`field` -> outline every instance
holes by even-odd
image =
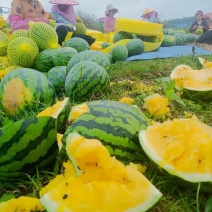
[[[129,97],[134,99],[134,104],[138,106],[143,112],[147,116],[153,121],[162,122],[167,119],[191,117],[192,115],[196,115],[201,121],[212,127],[212,102],[203,102],[199,100],[192,100],[182,99],[180,96],[170,83],[168,79],[172,70],[178,65],[183,64],[190,66],[194,69],[202,69],[197,57],[186,56],[188,57],[161,59],[156,59],[143,61],[119,62],[112,64],[109,72],[112,90],[108,95],[100,97],[104,99],[118,100],[124,97]],[[140,163],[146,166],[145,176],[163,193],[163,196],[155,206],[148,211],[151,212],[207,212],[212,211],[212,201],[208,201],[210,197],[211,193],[203,193],[199,191],[199,188],[184,187],[174,178],[166,174],[149,160]],[[61,172],[61,164],[64,158],[59,156],[56,164],[52,164],[52,169],[41,172],[38,171],[35,176],[28,176],[28,179],[15,184],[0,184],[0,201],[14,197],[18,197],[24,195],[35,197],[39,197],[39,192],[42,186],[46,185],[51,178]],[[154,118],[143,108],[144,98],[152,93],[158,93],[169,98],[169,105],[171,112],[171,117],[161,118]],[[3,114],[1,114],[0,127],[10,120]],[[212,60],[212,56],[200,56],[211,62]],[[92,99],[100,98],[94,96]]]

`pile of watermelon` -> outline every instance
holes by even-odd
[[[177,169],[175,162],[178,156],[174,149],[178,148],[182,155],[190,151],[186,145],[181,146],[177,136],[172,134],[176,130],[178,121],[163,123],[166,127],[155,125],[150,119],[157,118],[161,121],[171,116],[171,111],[168,107],[169,99],[158,94],[146,95],[144,107],[148,112],[148,117],[137,106],[128,104],[118,101],[110,100],[113,92],[110,76],[111,64],[120,61],[126,61],[128,56],[144,53],[144,44],[142,39],[122,32],[116,34],[114,38],[116,42],[121,39],[131,39],[126,45],[117,45],[108,53],[90,49],[83,39],[67,40],[62,47],[58,45],[57,36],[53,28],[44,23],[34,23],[28,31],[17,31],[9,37],[1,32],[6,44],[0,47],[2,61],[6,61],[2,71],[0,86],[0,114],[4,117],[0,119],[0,183],[16,183],[33,176],[40,171],[53,172],[55,167],[62,171],[65,166],[65,172],[57,176],[44,187],[38,199],[21,198],[14,202],[0,203],[0,211],[8,208],[24,210],[30,206],[29,210],[66,211],[76,210],[92,211],[92,206],[97,211],[101,211],[104,204],[107,211],[121,211],[139,210],[146,211],[158,202],[162,194],[140,171],[140,166],[136,164],[152,160],[171,175],[179,177],[196,187],[199,182],[211,184],[211,173],[192,173],[191,181],[189,181],[190,174]],[[199,84],[196,73],[191,71],[187,66],[178,67],[180,73],[191,72],[191,78],[195,78],[185,89],[192,92],[193,99],[198,92],[198,98],[203,98],[202,92],[207,93],[207,100],[211,100],[211,72],[202,70],[204,80],[200,82],[205,85],[205,91],[193,84]],[[197,157],[204,161],[204,166],[211,166],[207,163],[211,156],[203,155],[204,151],[211,147],[208,141],[211,139],[212,131],[210,127],[193,118],[184,120],[182,126],[189,124],[196,130],[199,126],[200,130],[198,137],[193,136],[193,142],[197,138],[204,138],[204,149],[192,159]],[[181,46],[187,42],[183,33],[178,32],[173,35],[171,31],[164,38],[164,45],[169,47],[171,42]],[[164,148],[153,146],[151,130],[155,133],[166,151],[164,158],[156,151]],[[81,200],[83,195],[88,196],[86,192],[90,192],[83,209],[77,201]],[[127,87],[131,86],[141,92],[142,85],[133,86],[133,82],[126,81]],[[166,157],[171,155],[176,159],[171,165]],[[183,135],[185,139],[194,135],[185,130]],[[179,84],[178,73],[170,76]],[[76,198],[72,198],[71,188]],[[143,87],[145,91],[152,88]],[[123,197],[122,201],[118,201],[119,197]],[[29,204],[24,205],[27,199]],[[148,38],[142,38],[147,42]],[[125,84],[122,81],[116,83]],[[170,144],[174,139],[174,145]]]

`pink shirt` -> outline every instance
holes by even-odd
[[[105,33],[111,32],[115,31],[115,26],[116,18],[107,16],[104,20],[104,29]]]
[[[16,15],[10,15],[9,18],[12,31],[13,30],[17,30],[21,29],[28,30],[29,28],[29,21],[40,22],[44,22],[48,24],[49,24],[49,20],[48,19],[44,17],[40,18],[32,18],[25,20],[23,20],[20,16]]]

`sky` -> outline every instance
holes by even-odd
[[[114,16],[117,18],[124,18],[139,19],[142,13],[145,8],[150,8],[158,12],[160,20],[162,21],[170,19],[181,18],[186,17],[190,17],[194,16],[197,10],[201,10],[205,13],[212,12],[212,0],[79,0],[79,5],[74,6],[75,12],[81,11],[86,14],[94,15],[98,18],[104,17],[105,8],[109,4],[113,4],[120,11]],[[49,2],[49,0],[40,0],[41,3],[46,11],[50,11],[52,6]],[[0,6],[4,7],[8,7],[10,8],[12,0],[0,0]],[[8,15],[4,15],[5,19]]]

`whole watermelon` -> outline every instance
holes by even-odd
[[[58,153],[57,138],[57,130],[56,119],[49,116],[43,117],[36,117],[26,118],[6,125],[0,129],[0,182],[5,181],[17,181],[23,177],[27,177],[26,173],[27,174],[36,174],[37,168],[40,170],[46,169],[53,161],[55,161]]]
[[[113,47],[110,51],[111,52],[109,52],[112,57],[112,62],[116,63],[114,62],[118,61],[126,61],[128,56],[128,51],[127,47],[121,44],[118,45]]]
[[[86,101],[93,97],[93,96],[102,94],[107,93],[110,87],[110,83],[109,76],[106,70],[101,66],[94,62],[90,61],[83,61],[78,63],[69,71],[69,72],[66,78],[65,85],[65,90],[67,95],[70,99],[71,102],[81,102]]]
[[[74,37],[64,42],[63,47],[71,47],[77,50],[77,52],[81,52],[86,50],[90,50],[90,46],[89,46],[88,42],[81,38],[77,37]]]
[[[52,84],[45,75],[33,69],[25,68],[17,68],[11,72],[6,75],[2,80],[0,84],[0,107],[6,114],[10,116],[14,116],[36,110],[41,107],[45,105],[50,105],[54,100],[55,96],[55,92],[54,88]]]
[[[150,122],[146,116],[141,112],[141,110],[131,105],[128,105],[117,101],[103,100],[98,100],[94,101],[91,101],[72,107],[69,118],[70,124],[63,136],[62,141],[64,142],[69,134],[69,133],[74,132],[78,133],[83,136],[89,139],[97,139],[101,141],[106,147],[109,151],[112,156],[116,156],[117,159],[127,163],[134,160],[141,160],[143,155],[144,155],[139,143],[138,136],[140,130],[146,129]],[[87,110],[82,113],[82,108]],[[75,113],[80,115],[76,117]]]
[[[100,52],[101,51],[93,50],[88,50],[81,52],[73,56],[69,61],[67,65],[67,72],[69,72],[73,66],[80,62],[85,61],[91,61],[97,63],[99,65],[100,65],[107,71],[109,70],[111,63],[111,56],[109,54]]]
[[[137,38],[134,38],[130,40],[126,45],[126,46],[128,50],[128,57],[130,56],[142,54],[144,51],[144,43],[141,39]]]
[[[48,72],[46,76],[47,76],[47,77],[52,84],[54,88],[56,93],[60,93],[64,91],[65,89],[66,72],[66,66],[56,66],[52,68],[51,68]]]
[[[121,40],[126,39],[133,39],[133,35],[127,32],[121,31],[119,32],[118,32],[114,35],[113,39],[113,43],[115,43]]]

